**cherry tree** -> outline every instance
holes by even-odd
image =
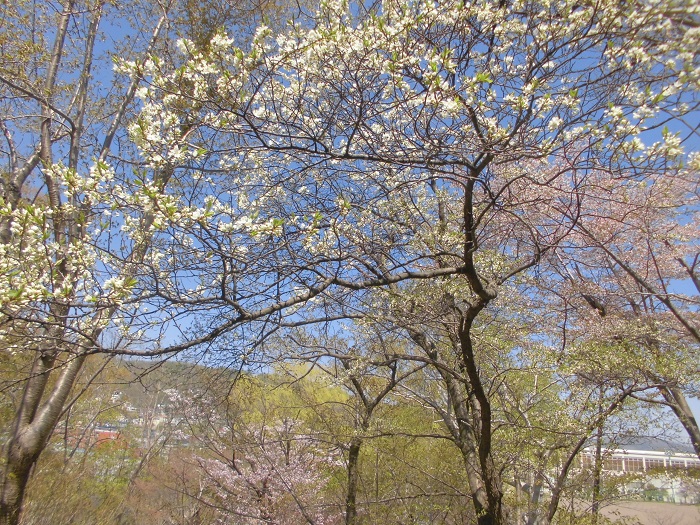
[[[642,170],[633,181],[617,182],[600,173],[591,178],[600,190],[589,194],[590,210],[577,217],[576,233],[571,244],[557,253],[561,269],[578,304],[579,315],[572,315],[570,326],[572,333],[581,330],[597,340],[634,346],[628,353],[631,361],[625,368],[643,370],[651,381],[658,382],[661,399],[648,400],[669,405],[687,431],[697,452],[700,432],[685,396],[697,394],[697,378],[694,372],[698,348],[697,289],[698,238],[697,234],[698,168],[695,157],[691,156],[687,164],[670,165],[658,170]]]
[[[143,134],[149,114],[158,108],[138,101],[150,93],[141,84],[154,65],[149,53],[171,54],[164,34],[175,29],[177,16],[170,17],[165,4],[118,9],[101,1],[88,5],[75,1],[48,3],[33,13],[29,2],[6,14],[7,29],[1,74],[5,165],[0,206],[0,298],[3,353],[26,369],[17,384],[23,390],[5,449],[0,520],[16,524],[30,473],[70,398],[72,386],[89,355],[97,352],[154,355],[172,353],[211,341],[249,321],[270,317],[321,292],[315,289],[297,290],[292,282],[281,296],[272,280],[280,275],[293,280],[278,261],[284,260],[284,248],[276,250],[264,230],[276,227],[272,221],[254,221],[255,207],[227,208],[222,198],[212,212],[214,198],[209,181],[200,181],[207,156],[201,145],[205,142],[187,115],[195,112],[198,104],[182,105],[177,112],[157,112],[163,122],[161,147],[143,145],[158,134]],[[108,28],[121,24],[126,28],[148,27],[152,34],[134,31],[108,53],[100,42]],[[222,264],[214,294],[198,295],[204,284],[211,292],[213,259]],[[230,46],[230,40],[221,37],[208,40],[207,51],[215,54]],[[196,313],[212,313],[207,320],[218,320],[204,330],[197,324]],[[226,230],[231,235],[217,244],[210,234]],[[236,260],[231,244],[243,254],[250,247],[250,255]],[[234,188],[233,199],[244,198],[246,188]],[[233,298],[219,293],[233,282]],[[141,118],[132,118],[134,106],[141,107]],[[234,89],[242,89],[246,76],[240,76]],[[244,268],[247,288],[237,272]],[[204,219],[217,220],[213,231]]]
[[[2,350],[20,363],[28,364],[9,439],[3,450],[5,455],[1,485],[0,523],[17,523],[29,474],[46,444],[69,399],[71,389],[89,352],[101,347],[100,338],[110,319],[125,301],[125,292],[133,278],[133,270],[102,254],[95,241],[102,226],[101,211],[113,204],[106,188],[115,181],[115,168],[106,164],[114,145],[123,139],[125,117],[139,80],[123,78],[112,85],[124,95],[103,98],[107,87],[95,78],[94,71],[104,67],[104,58],[100,50],[101,26],[109,15],[132,23],[124,13],[113,11],[104,1],[87,4],[72,1],[52,2],[39,7],[26,2],[4,7],[5,34],[0,79],[3,114],[1,125],[4,138],[2,184],[0,199],[0,310]],[[163,31],[167,12],[157,5],[138,13],[151,30],[123,46],[136,57],[151,53]],[[138,261],[146,253],[143,239],[128,243],[120,253],[121,262]]]
[[[697,6],[687,3],[474,2],[412,3],[390,1],[370,9],[329,0],[309,23],[297,23],[281,35],[261,26],[248,53],[231,47],[224,60],[195,50],[184,40],[181,45],[186,56],[183,72],[164,74],[155,62],[151,70],[153,106],[144,119],[142,148],[159,148],[165,123],[157,116],[196,103],[195,128],[207,138],[208,169],[227,176],[246,198],[251,233],[269,235],[272,244],[286,249],[281,271],[264,279],[278,294],[297,286],[305,300],[314,296],[331,299],[340,286],[360,290],[370,285],[391,286],[409,278],[431,278],[422,293],[440,295],[438,312],[447,312],[463,372],[474,396],[481,430],[475,453],[484,493],[476,508],[480,523],[504,523],[501,484],[493,464],[491,402],[480,373],[473,331],[484,313],[520,274],[543,263],[544,258],[573,234],[583,213],[595,213],[587,194],[598,191],[597,173],[613,182],[633,184],[642,169],[659,171],[684,155],[678,137],[665,131],[654,145],[645,144],[646,135],[662,127],[663,114],[677,120],[697,109],[696,31]],[[242,74],[248,83],[244,98],[235,87]],[[449,282],[447,291],[436,284],[441,278]]]
[[[200,460],[200,466],[212,488],[208,503],[219,509],[220,523],[274,523],[279,525],[301,523],[316,525],[339,523],[339,516],[334,516],[323,503],[319,489],[325,484],[324,471],[326,452],[316,449],[313,442],[299,435],[293,437],[286,428],[285,434],[277,439],[271,436],[264,440],[259,440],[248,450],[234,450],[233,459],[225,462],[218,459]]]
[[[327,489],[331,475],[338,467],[337,449],[328,445],[311,422],[313,410],[306,405],[302,391],[308,390],[309,395],[323,397],[331,392],[319,384],[312,386],[296,384],[286,385],[279,374],[258,376],[210,370],[203,370],[208,382],[194,382],[188,390],[180,389],[173,402],[173,409],[181,419],[179,426],[190,441],[183,453],[191,476],[198,479],[194,494],[180,484],[165,483],[174,493],[183,490],[195,503],[215,510],[217,522],[253,524],[272,523],[280,524],[304,523],[321,525],[340,523],[340,507],[333,502]]]
[[[51,2],[18,2],[3,7],[2,61],[0,65],[0,93],[3,166],[0,181],[0,339],[4,356],[22,371],[2,389],[21,390],[14,407],[15,415],[3,453],[5,457],[0,484],[0,523],[17,523],[30,473],[66,406],[70,406],[71,391],[88,355],[99,352],[114,353],[129,347],[133,353],[159,337],[167,318],[137,301],[144,294],[142,270],[163,255],[161,242],[155,235],[159,218],[153,192],[163,192],[199,153],[189,148],[161,164],[139,154],[128,135],[138,136],[139,123],[134,117],[135,108],[148,109],[137,100],[151,53],[170,55],[168,36],[180,32],[193,15],[184,16],[173,2],[126,2],[116,6],[109,2],[68,0]],[[173,127],[167,139],[177,142],[195,133],[187,120],[163,116]],[[212,27],[202,20],[197,24],[198,37],[204,38]],[[189,221],[200,212],[187,208],[181,221]]]
[[[3,509],[15,522],[26,477],[56,421],[81,363],[89,353],[105,350],[106,333],[134,342],[125,353],[158,356],[194,349],[225,361],[246,360],[289,314],[297,323],[346,317],[366,290],[421,279],[436,300],[420,303],[446,314],[464,375],[473,391],[481,428],[477,454],[485,496],[479,504],[479,524],[503,523],[502,489],[493,464],[491,400],[483,385],[474,329],[529,269],[538,269],[568,240],[590,231],[587,217],[596,215],[601,187],[634,185],[646,171],[665,177],[684,159],[681,136],[661,129],[667,119],[674,126],[697,108],[698,7],[691,1],[669,2],[407,2],[392,0],[371,7],[330,0],[312,17],[297,20],[278,34],[261,25],[248,45],[238,49],[223,29],[177,42],[177,49],[155,50],[149,58],[121,57],[115,62],[126,88],[105,134],[94,149],[81,147],[90,135],[82,133],[91,61],[62,84],[57,73],[68,42],[78,42],[80,57],[93,57],[94,39],[66,38],[75,27],[95,37],[101,12],[93,9],[75,25],[77,1],[60,6],[54,47],[37,62],[48,64],[38,86],[3,75],[8,109],[32,100],[24,122],[36,132],[36,147],[23,152],[15,143],[25,130],[4,123],[8,167],[2,203],[2,320],[12,333],[3,335],[8,351],[18,352],[15,335],[26,329],[22,345],[37,356],[10,444],[5,480]],[[117,157],[107,158],[133,96],[141,111],[128,127],[136,152],[126,145]],[[43,189],[36,200],[27,196],[32,173]],[[47,391],[49,371],[59,370],[58,390]],[[655,144],[646,144],[655,130],[662,131]]]

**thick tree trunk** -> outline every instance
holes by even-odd
[[[489,516],[489,505],[487,496],[481,476],[479,474],[479,464],[477,455],[474,447],[467,444],[460,447],[465,466],[472,499],[472,503],[477,517],[477,524],[491,523],[483,520]]]
[[[528,499],[528,511],[526,517],[526,525],[538,525],[541,523],[541,519],[539,506],[542,493],[543,485],[546,481],[542,473],[546,468],[547,460],[546,456],[543,456],[537,471],[533,473],[531,483],[530,482],[531,488],[527,495]]]
[[[32,468],[36,463],[58,421],[76,378],[86,358],[84,354],[73,358],[62,367],[60,375],[49,392],[45,394],[47,380],[55,362],[54,358],[41,355],[36,358],[32,371],[32,376],[27,382],[21,404],[13,423],[13,431],[5,452],[6,461],[0,482],[0,525],[18,525],[24,496]]]
[[[470,405],[474,405],[468,398],[461,385],[453,376],[439,369],[447,388],[450,402],[457,420],[457,427],[452,433],[460,449],[464,462],[474,509],[478,525],[489,525],[500,523],[494,515],[493,508],[489,499],[484,472],[480,460],[472,420],[479,420],[478,416],[471,413]]]
[[[0,525],[14,525],[18,524],[25,492],[31,471],[39,456],[42,449],[38,436],[24,434],[19,436],[8,445],[7,463],[4,475],[0,505]]]
[[[486,444],[483,440],[483,416],[480,403],[467,393],[464,384],[442,366],[435,366],[444,382],[448,393],[448,398],[456,420],[456,425],[446,417],[445,422],[461,452],[464,462],[477,525],[499,525],[503,524],[501,503],[500,476],[494,467],[490,452],[490,435]],[[416,330],[408,330],[412,340],[420,346],[432,360],[439,364],[439,356],[424,334]],[[469,388],[473,391],[476,384],[484,394],[478,373],[468,376]],[[456,350],[460,349],[461,342],[455,338],[452,342]],[[487,429],[490,434],[490,412],[489,412]],[[483,462],[481,456],[485,449],[487,457]],[[475,366],[471,372],[476,372]],[[467,367],[462,365],[463,370]]]
[[[476,362],[471,336],[472,321],[486,303],[481,303],[468,309],[459,326],[458,333],[459,339],[458,343],[460,348],[463,368],[467,375],[472,393],[470,401],[473,417],[473,425],[481,476],[486,494],[488,505],[477,518],[478,525],[501,525],[504,521],[502,502],[503,494],[500,474],[494,464],[491,447],[492,439],[492,417],[490,401],[484,388]]]

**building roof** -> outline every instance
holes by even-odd
[[[618,439],[615,443],[610,443],[614,448],[624,450],[650,451],[677,454],[695,454],[693,446],[688,443],[681,443],[655,437],[639,436],[629,436]]]

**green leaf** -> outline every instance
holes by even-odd
[[[10,300],[17,300],[21,298],[24,289],[22,288],[20,289],[13,289],[8,292],[8,296]]]
[[[493,81],[489,73],[487,72],[481,72],[476,74],[476,81],[480,83],[486,83],[490,84],[494,82]]]

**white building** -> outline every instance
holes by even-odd
[[[691,445],[674,443],[656,438],[629,438],[624,440],[624,444],[615,444],[615,446],[604,446],[602,451],[603,473],[621,477],[628,475],[631,479],[622,486],[623,493],[636,494],[647,499],[652,499],[677,503],[700,503],[700,462]],[[582,468],[591,468],[595,461],[595,445],[585,447],[580,456]]]

